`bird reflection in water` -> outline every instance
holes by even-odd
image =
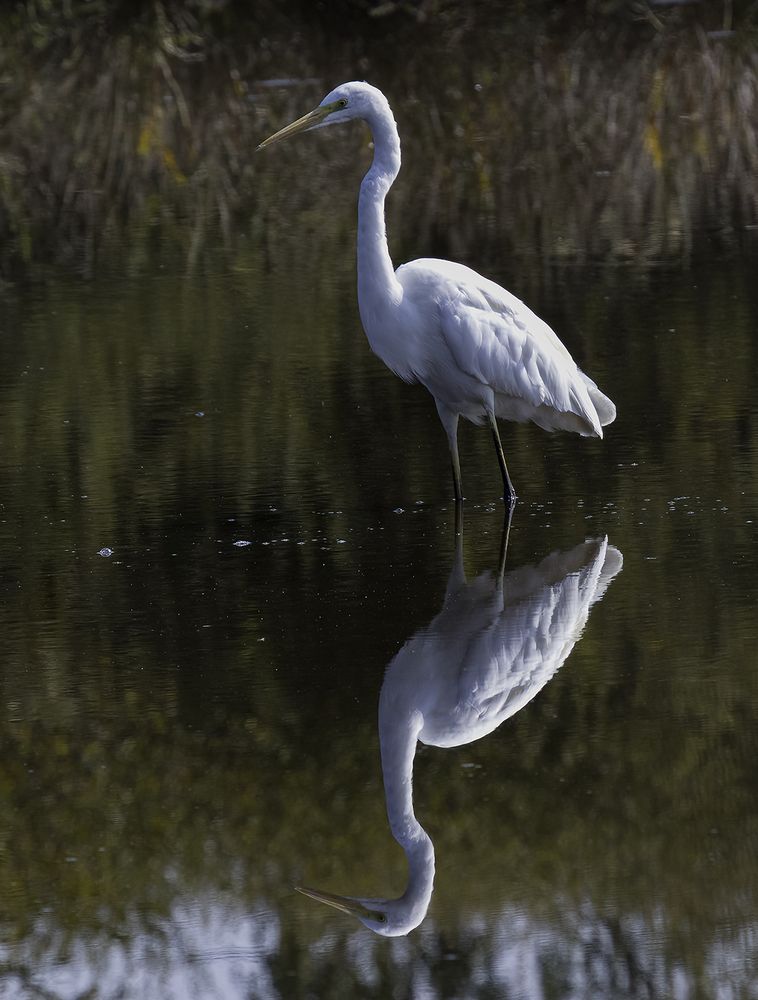
[[[442,609],[432,622],[409,639],[388,665],[379,699],[379,734],[387,814],[392,835],[404,850],[408,865],[408,883],[403,895],[394,899],[353,897],[298,887],[300,892],[357,917],[366,927],[383,936],[405,935],[419,925],[426,915],[433,889],[435,857],[431,839],[414,814],[412,792],[413,766],[417,741],[440,748],[465,745],[486,736],[530,702],[564,663],[580,636],[592,605],[600,600],[622,565],[622,555],[603,538],[586,541],[569,550],[550,554],[538,563],[504,573],[509,521],[504,529],[498,573],[484,572],[468,583],[464,574],[462,523],[457,526],[455,557]]]

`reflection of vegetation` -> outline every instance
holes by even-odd
[[[374,892],[394,873],[402,886],[402,859],[386,832],[375,726],[376,700],[384,666],[401,641],[435,613],[449,565],[446,446],[426,395],[400,384],[369,356],[353,314],[353,264],[336,220],[329,254],[317,260],[283,234],[281,257],[300,255],[297,282],[282,268],[265,269],[260,250],[238,252],[238,272],[186,282],[172,278],[49,284],[14,317],[12,289],[4,299],[14,337],[0,339],[0,632],[6,641],[0,683],[0,919],[13,956],[29,948],[62,958],[77,939],[98,953],[103,939],[133,941],[137,925],[158,942],[177,893],[275,901],[290,916],[282,942],[280,981],[294,968],[304,984],[333,976],[344,996],[357,995],[345,929],[329,961],[307,951],[328,919],[282,896],[289,879]],[[455,752],[419,756],[415,806],[434,836],[441,863],[432,914],[415,952],[439,977],[471,976],[497,944],[473,919],[511,905],[574,944],[581,937],[574,924],[591,906],[602,959],[611,968],[627,957],[642,982],[651,953],[667,971],[683,966],[708,996],[712,973],[703,962],[725,926],[748,927],[755,914],[754,726],[746,714],[758,697],[756,673],[748,668],[758,562],[752,530],[758,433],[751,375],[756,369],[758,301],[752,268],[711,264],[680,279],[657,271],[635,282],[596,272],[558,287],[551,317],[577,353],[590,355],[620,404],[616,437],[595,443],[508,429],[509,453],[533,498],[553,497],[552,514],[533,519],[528,499],[517,512],[510,545],[513,566],[602,530],[631,557],[565,670],[530,708],[497,737]],[[465,446],[472,495],[495,494],[488,435],[469,432]],[[472,559],[492,565],[500,517],[470,511]],[[394,968],[385,952],[377,957],[384,985],[411,967]],[[418,514],[389,515],[400,500],[430,500]],[[455,968],[438,957],[449,950],[476,956]],[[37,920],[41,906],[63,937],[48,936]],[[94,554],[106,544],[117,553],[109,561]]]
[[[590,30],[565,32],[565,17],[556,17],[549,5],[504,16],[454,17],[454,5],[439,5],[433,29],[408,18],[372,19],[360,48],[345,40],[335,60],[332,24],[309,24],[307,49],[274,13],[266,23],[266,45],[229,43],[237,16],[258,39],[261,29],[230,6],[203,19],[200,8],[146,4],[140,16],[127,17],[119,5],[97,5],[89,20],[66,19],[67,4],[33,30],[28,16],[5,17],[8,40],[3,49],[0,166],[0,264],[6,271],[52,258],[69,262],[89,273],[105,248],[143,269],[157,236],[192,265],[209,245],[208,233],[220,233],[229,249],[239,248],[242,232],[274,254],[281,205],[303,222],[315,193],[329,191],[353,158],[348,142],[326,144],[317,138],[275,157],[253,157],[258,139],[310,104],[341,77],[367,75],[387,90],[397,111],[408,162],[393,200],[394,232],[408,256],[437,247],[459,257],[476,241],[480,257],[516,251],[570,257],[604,253],[645,259],[689,250],[693,229],[708,223],[725,234],[758,216],[758,96],[750,35],[711,39],[703,30],[665,31],[646,20],[627,23],[596,4]],[[321,79],[291,87],[271,87],[267,78]],[[309,166],[307,179],[301,168],[306,147]],[[462,58],[449,59],[452,44]],[[323,223],[313,217],[314,235]]]

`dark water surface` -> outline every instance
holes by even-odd
[[[369,352],[356,315],[352,247],[336,241],[330,258],[311,259],[294,218],[272,262],[257,252],[197,277],[101,278],[86,284],[64,276],[5,290],[0,345],[0,992],[3,997],[738,997],[758,997],[758,734],[758,619],[758,294],[756,249],[648,271],[592,266],[531,271],[467,257],[531,302],[618,405],[619,417],[600,443],[505,424],[502,435],[520,500],[511,527],[502,596],[496,584],[503,521],[497,465],[486,430],[463,427],[461,445],[466,503],[462,561],[472,586],[444,598],[457,557],[446,444],[430,396],[395,379]],[[395,722],[422,695],[470,708],[488,684],[515,714],[487,737],[452,748],[418,747],[413,778],[414,813],[432,841],[437,873],[425,918],[406,936],[385,940],[347,915],[294,892],[295,884],[371,897],[399,897],[406,885],[406,862],[388,827],[380,758],[379,697],[388,664],[412,636],[407,665],[390,671]],[[382,752],[403,734],[382,731]]]

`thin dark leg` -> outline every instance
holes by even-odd
[[[503,577],[507,553],[511,523],[515,506],[515,502],[506,506],[501,535],[500,552],[498,566],[498,584],[502,586]]]
[[[495,444],[503,482],[504,494],[503,498],[505,503],[512,507],[515,503],[516,499],[516,494],[508,472],[496,420],[494,414],[489,413],[489,421]]]
[[[446,404],[435,398],[438,414],[448,437],[451,459],[455,500],[457,505],[463,502],[463,498],[460,464],[457,440],[457,433],[459,414],[448,408]]]
[[[455,502],[458,507],[463,501],[462,484],[459,457],[456,443],[455,449],[451,451],[451,462],[453,477]]]
[[[466,580],[463,561],[463,503],[456,503],[455,508],[455,552],[453,566],[450,573],[446,590],[446,602],[456,594],[466,585]]]

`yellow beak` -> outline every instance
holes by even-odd
[[[280,140],[309,129],[321,123],[335,108],[320,106],[272,135],[259,144],[257,148],[259,150]]]
[[[370,912],[363,904],[351,898],[298,886],[295,886],[295,890],[311,898],[331,906],[343,912],[356,916],[369,916]]]

